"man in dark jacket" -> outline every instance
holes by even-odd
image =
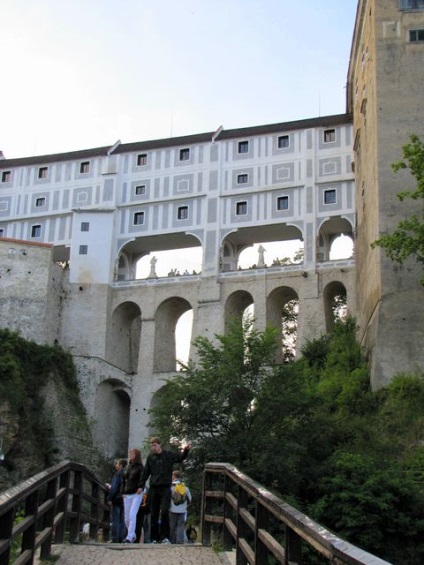
[[[107,498],[108,502],[112,507],[112,542],[117,543],[122,543],[126,536],[126,528],[124,516],[124,507],[122,494],[123,486],[123,475],[127,462],[125,459],[120,459],[115,462],[115,472],[112,478],[110,485],[106,485],[109,489]]]
[[[146,481],[150,478],[150,487],[149,492],[151,504],[151,539],[152,543],[169,543],[169,511],[171,499],[171,488],[173,467],[174,463],[183,462],[187,457],[192,444],[188,444],[181,452],[173,452],[162,449],[161,441],[157,436],[150,439],[151,452],[147,458],[142,477],[142,484],[145,485]]]

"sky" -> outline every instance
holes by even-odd
[[[125,143],[214,131],[222,125],[226,129],[267,124],[341,113],[345,112],[345,87],[357,0],[156,0],[0,0],[2,71],[0,85],[0,148],[7,158],[31,156],[113,145],[118,139]]]

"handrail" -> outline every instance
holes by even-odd
[[[96,539],[101,528],[104,536],[108,540],[110,525],[110,513],[105,486],[88,468],[81,464],[68,461],[64,461],[1,493],[0,498],[0,565],[32,565],[36,551],[40,548],[40,559],[50,558],[52,543],[64,543],[65,533],[69,532],[69,541],[77,543],[83,523],[90,523],[90,537]],[[18,546],[19,556],[12,562],[11,550],[14,545]]]
[[[329,562],[339,565],[390,565],[389,563],[343,540],[282,500],[233,466],[226,463],[209,463],[205,466],[202,505],[202,545],[211,545],[212,525],[218,526],[222,532],[224,550],[236,549],[236,565],[267,565],[269,556],[274,555],[280,564],[300,565],[308,561],[302,561],[302,548],[308,546],[326,558]]]

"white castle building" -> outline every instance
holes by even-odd
[[[289,300],[298,299],[298,346],[328,330],[332,322],[331,303],[335,296],[345,295],[349,311],[355,314],[355,259],[330,260],[331,243],[342,234],[355,236],[355,192],[352,158],[353,150],[352,115],[346,114],[292,122],[230,130],[220,127],[217,131],[190,136],[125,144],[118,142],[111,146],[53,155],[0,160],[0,325],[19,330],[24,337],[43,343],[59,343],[73,354],[78,370],[83,399],[94,426],[95,438],[109,455],[125,451],[128,442],[139,445],[148,434],[148,410],[155,394],[176,371],[175,330],[179,317],[188,310],[193,310],[192,337],[223,333],[229,316],[239,315],[252,304],[258,329],[270,324],[282,328],[282,308]],[[202,250],[201,272],[180,276],[156,276],[155,251],[197,248]],[[239,257],[244,249],[257,243],[281,242],[281,258],[286,256],[285,245],[294,239],[303,242],[303,261],[283,266],[261,250],[254,268],[239,269]],[[136,278],[138,260],[147,255],[151,257],[151,269],[148,278]],[[176,265],[183,275],[184,265]]]

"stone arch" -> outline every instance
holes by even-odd
[[[138,305],[130,301],[122,303],[116,307],[112,314],[107,333],[107,344],[106,357],[110,363],[129,373],[136,373],[138,368],[138,361],[140,345],[141,331],[141,311]]]
[[[238,319],[242,320],[243,315],[247,307],[254,305],[254,301],[252,295],[248,292],[243,290],[239,290],[234,292],[227,298],[225,306],[225,327],[227,327],[231,319]]]
[[[317,261],[329,261],[330,257],[331,245],[339,236],[344,235],[349,236],[353,242],[354,238],[353,227],[349,219],[344,218],[341,216],[336,216],[328,219],[325,219],[319,228],[317,237],[318,241],[317,246]]]
[[[281,245],[281,252],[284,256],[284,243],[298,240],[303,242],[303,234],[300,227],[294,224],[281,223],[253,226],[246,228],[238,228],[221,235],[221,244],[220,271],[236,271],[239,267],[239,259],[242,252],[248,248],[258,244],[275,243],[279,242]],[[271,258],[268,265],[271,266]]]
[[[291,300],[298,300],[298,294],[292,287],[283,286],[275,289],[268,295],[266,305],[266,324],[275,327],[278,331],[277,337],[278,345],[276,352],[275,361],[277,363],[284,363],[283,326],[283,322],[282,315],[283,309]]]
[[[167,299],[158,306],[155,315],[154,359],[153,368],[153,372],[157,373],[168,372],[176,372],[176,344],[175,333],[177,323],[182,314],[193,308],[187,300],[180,297],[173,297]]]
[[[94,438],[99,445],[100,450],[107,457],[122,457],[126,456],[128,448],[130,415],[130,410],[131,400],[126,385],[121,381],[117,379],[107,379],[99,384],[96,393],[95,405]]]
[[[342,297],[345,301],[347,298],[347,293],[346,288],[342,282],[336,281],[332,281],[324,287],[323,297],[324,303],[325,323],[326,331],[330,333],[335,320],[334,309],[336,297]]]

